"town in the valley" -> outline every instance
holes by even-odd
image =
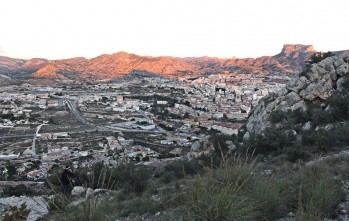
[[[136,72],[127,77],[111,81],[88,81],[58,80],[54,86],[44,86],[25,83],[4,86],[0,88],[0,179],[4,181],[40,181],[49,176],[52,168],[58,166],[63,167],[68,162],[73,164],[74,168],[87,167],[97,162],[101,162],[105,165],[116,165],[121,162],[133,162],[147,165],[185,157],[192,158],[209,152],[211,147],[207,143],[211,133],[220,133],[228,135],[237,134],[252,109],[262,97],[283,87],[289,76],[233,74],[226,73],[179,80],[168,79],[153,75],[138,77]]]

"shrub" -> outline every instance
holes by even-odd
[[[246,143],[246,147],[251,150],[255,150],[256,152],[257,153],[268,154],[272,152],[276,152],[283,149],[284,147],[289,146],[294,144],[296,140],[295,137],[291,131],[287,131],[278,129],[274,127],[270,127],[272,128],[267,128],[264,133],[264,135],[256,134],[252,134],[250,138]]]
[[[162,178],[168,180],[174,178],[180,179],[188,175],[195,175],[201,172],[203,168],[204,167],[198,163],[200,162],[196,159],[192,159],[194,160],[190,160],[176,161],[166,165],[164,174],[161,176],[166,176],[166,178]]]
[[[310,155],[309,151],[307,151],[305,146],[296,145],[294,146],[289,148],[289,149],[286,154],[286,159],[289,161],[294,163],[300,160],[304,161],[309,159],[311,155]]]
[[[221,168],[216,170],[213,169],[209,170],[207,174],[195,178],[187,191],[185,191],[182,197],[182,204],[181,213],[184,220],[233,220],[237,218],[240,220],[255,220],[257,216],[257,205],[251,198],[244,194],[244,188],[243,188],[253,175],[252,175],[256,168],[255,162],[250,164],[236,157],[231,160],[225,161]]]
[[[108,214],[108,208],[109,210],[113,207],[105,203],[105,201],[99,201],[96,199],[94,200],[88,200],[83,202],[77,206],[70,207],[68,208],[66,207],[64,211],[60,211],[59,213],[53,214],[53,219],[46,219],[49,220],[55,220],[76,221],[103,221],[107,220]]]
[[[282,217],[287,212],[287,208],[286,208],[288,197],[285,191],[285,185],[282,180],[279,180],[271,178],[267,178],[259,176],[254,177],[254,178],[250,188],[251,192],[248,192],[248,196],[252,199],[257,203],[257,210],[259,211],[258,216],[259,216],[258,220],[274,220],[279,217]]]
[[[151,174],[148,168],[142,167],[137,168],[135,167],[131,167],[130,170],[125,170],[123,176],[121,176],[119,182],[120,180],[123,189],[127,192],[134,192],[138,194],[142,193],[147,187],[148,181],[151,177]]]
[[[57,211],[62,212],[66,210],[71,200],[69,199],[71,198],[61,193],[57,193],[59,194],[54,195],[51,197],[46,197],[45,201],[46,199],[48,206],[48,207],[50,211]]]
[[[184,165],[182,161],[176,161],[166,165],[165,168],[165,173],[170,174],[174,177],[179,178],[183,178],[185,176]]]
[[[334,56],[335,54],[329,51],[325,53],[323,52],[317,52],[313,54],[312,55],[308,61],[307,60],[307,64],[310,64],[317,63],[323,60],[328,57]]]
[[[321,220],[327,217],[332,217],[339,202],[343,198],[344,194],[340,187],[340,183],[333,180],[331,174],[330,167],[320,166],[305,167],[297,171],[284,171],[280,173],[275,173],[273,176],[263,175],[255,160],[234,157],[233,159],[224,159],[223,163],[220,168],[214,169],[210,169],[206,174],[197,176],[192,182],[182,196],[181,206],[179,212],[183,220],[275,220],[282,217],[289,211],[294,211],[297,215],[297,220]]]
[[[348,122],[344,122],[344,123],[332,125],[334,126],[330,129],[325,129],[321,128],[317,130],[313,130],[305,131],[302,132],[302,143],[305,145],[311,146],[315,146],[317,148],[322,151],[329,151],[337,147],[342,147],[348,145],[349,141],[349,136],[348,138],[349,130],[349,124]]]
[[[22,184],[20,185],[12,187],[14,186],[10,186],[6,187],[3,189],[3,195],[8,196],[16,196],[18,197],[23,195],[30,196],[28,195],[33,195],[34,193],[31,189]]]
[[[173,178],[175,178],[173,173],[168,171],[165,171],[161,176],[161,182],[165,183],[163,184],[168,184],[172,181],[175,179]]]
[[[345,120],[349,120],[349,77],[343,84],[343,86],[346,90],[334,92],[330,98],[329,97],[328,102],[331,108],[331,112],[332,116],[335,121]]]
[[[128,201],[120,203],[117,207],[120,212],[121,217],[122,216],[127,216],[131,214],[137,214],[141,215],[146,213],[150,213],[154,214],[154,213],[159,211],[159,210],[163,209],[162,203],[159,201],[155,201],[155,200],[144,197],[137,197]]]
[[[298,75],[302,76],[305,76],[306,73],[310,71],[311,65],[312,64],[317,63],[323,60],[328,57],[334,56],[335,54],[329,51],[325,53],[321,52],[319,52],[313,53],[308,61],[306,61],[306,63],[305,67],[301,73]]]
[[[293,185],[294,186],[291,191],[293,191],[292,195],[296,196],[293,200],[294,205],[297,209],[297,215],[300,221],[304,219],[300,218],[307,218],[304,220],[309,220],[308,218],[319,218],[330,217],[334,215],[334,210],[343,197],[343,192],[340,187],[340,184],[336,183],[332,178],[331,174],[327,168],[322,166],[313,166],[311,167],[305,168],[300,171],[294,176]]]

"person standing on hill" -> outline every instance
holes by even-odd
[[[73,176],[73,173],[71,167],[67,165],[61,175],[61,180],[60,180],[63,186],[63,193],[66,195],[70,195],[70,187]]]

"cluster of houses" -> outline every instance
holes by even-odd
[[[150,79],[147,84],[142,86],[150,92],[140,95],[150,97],[151,103],[146,99],[132,97],[128,87],[140,82],[135,81],[124,83],[115,83],[79,86],[78,89],[71,87],[62,88],[42,87],[36,88],[30,85],[23,85],[12,89],[13,92],[0,91],[0,114],[7,117],[0,118],[0,128],[29,129],[32,123],[28,120],[34,114],[64,106],[63,98],[72,100],[76,103],[83,117],[89,120],[104,119],[110,123],[104,128],[122,128],[128,130],[136,130],[150,132],[156,130],[165,133],[159,134],[148,134],[143,139],[153,144],[174,147],[168,151],[177,157],[188,150],[198,150],[207,139],[205,131],[214,130],[227,135],[237,134],[243,124],[237,122],[245,120],[252,109],[262,97],[283,87],[283,83],[266,82],[264,78],[241,75],[223,75],[212,75],[182,82],[166,80],[159,78]],[[82,148],[81,143],[77,145],[63,145],[55,141],[74,140],[67,131],[37,134],[37,139],[56,144],[48,145],[35,156],[31,147],[20,151],[11,151],[7,150],[0,153],[0,165],[4,168],[0,173],[5,176],[8,171],[4,162],[14,162],[17,176],[25,176],[30,180],[40,180],[45,178],[53,165],[73,161],[75,168],[79,165],[87,166],[94,162],[99,161],[116,163],[120,160],[136,161],[143,162],[159,158],[160,154],[152,149],[138,144],[134,144],[133,140],[124,136],[104,136],[105,142],[100,143],[94,147]],[[149,113],[154,106],[164,110],[165,118]],[[174,95],[174,91],[183,91],[183,93]],[[161,93],[156,91],[159,87],[163,89]],[[169,100],[175,100],[174,104],[170,104]],[[32,164],[39,159],[40,164]],[[29,93],[22,93],[18,91],[25,91]],[[114,92],[104,92],[109,90]],[[52,114],[60,114],[56,112]]]

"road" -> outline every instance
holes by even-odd
[[[71,100],[67,99],[63,99],[64,101],[67,105],[69,109],[74,115],[77,120],[81,123],[88,126],[94,127],[96,126],[86,120],[85,118],[81,116],[80,112],[78,111],[76,106]]]
[[[107,126],[105,127],[101,126],[97,126],[91,123],[84,118],[77,109],[76,105],[70,100],[68,99],[63,99],[64,101],[67,105],[69,109],[74,115],[77,120],[81,123],[85,125],[93,127],[100,131],[104,131],[123,132],[130,132],[149,133],[167,133],[164,131],[149,131],[133,129],[127,129],[119,127],[115,127]],[[144,113],[140,112],[141,114],[147,118],[149,117]]]
[[[5,136],[1,136],[0,139],[7,139],[20,138],[31,137],[34,135],[30,134],[31,135],[27,134],[29,135],[17,135]]]
[[[41,129],[42,126],[47,125],[49,124],[42,124],[38,126],[37,125],[36,132],[35,134],[34,134],[32,146],[32,156],[34,156],[35,158],[36,154],[36,145],[35,147],[36,143],[36,139],[40,129]]]

